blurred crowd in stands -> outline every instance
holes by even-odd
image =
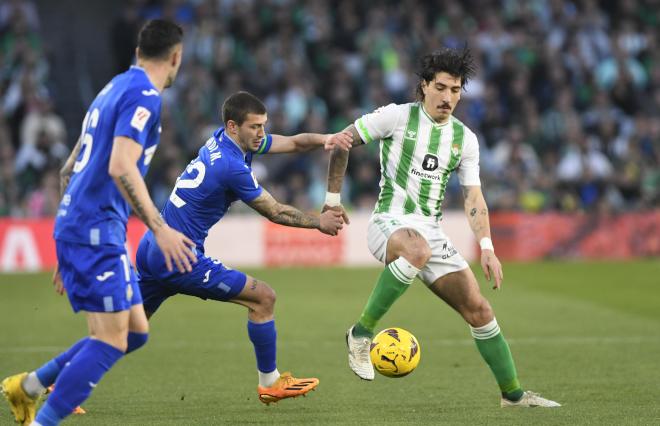
[[[419,57],[442,46],[472,49],[479,71],[465,89],[455,115],[474,130],[480,139],[482,185],[491,210],[544,211],[627,211],[660,207],[660,0],[624,0],[620,1],[572,0],[429,1],[411,0],[217,0],[161,1],[134,0],[121,3],[109,36],[119,73],[132,63],[136,35],[143,21],[158,16],[177,20],[185,29],[184,63],[175,87],[165,92],[161,143],[147,178],[156,204],[163,206],[179,173],[220,122],[219,109],[226,95],[245,89],[262,98],[268,107],[269,133],[339,132],[360,115],[386,104],[413,101]],[[54,215],[58,202],[58,170],[78,135],[68,135],[49,95],[49,65],[34,3],[28,0],[5,0],[0,7],[0,216],[33,217]],[[321,151],[303,155],[274,155],[256,159],[253,165],[259,181],[277,198],[304,209],[319,209],[324,197],[328,154]],[[347,206],[356,210],[372,210],[378,193],[379,168],[377,143],[352,150],[344,193]],[[450,182],[444,208],[462,208],[462,195],[456,178]]]

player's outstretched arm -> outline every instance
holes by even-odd
[[[337,148],[348,151],[352,145],[352,135],[345,131],[337,133],[331,134],[303,133],[292,136],[272,135],[272,145],[268,153],[286,153],[303,152],[322,147],[328,151]]]
[[[197,261],[196,256],[192,249],[195,245],[190,239],[181,233],[169,227],[163,220],[150,197],[145,183],[136,164],[141,155],[143,147],[134,140],[124,137],[115,137],[110,159],[108,172],[115,182],[119,190],[136,214],[154,234],[157,242],[165,258],[168,270],[172,271],[172,263],[176,264],[179,272],[192,271],[191,264]]]
[[[481,250],[481,266],[488,281],[494,278],[493,289],[499,289],[503,278],[503,273],[501,263],[495,254],[491,238],[488,209],[480,186],[463,186],[464,203],[464,207],[468,220],[470,226],[480,244]]]
[[[271,221],[278,224],[294,227],[317,229],[323,233],[330,235],[337,235],[343,224],[341,212],[329,211],[323,213],[319,216],[302,212],[294,207],[277,202],[264,188],[261,194],[256,198],[248,203],[252,208]]]
[[[349,225],[350,221],[341,203],[340,196],[343,181],[347,167],[349,155],[348,150],[344,150],[336,146],[331,152],[328,170],[326,202],[322,210],[324,212],[328,210],[334,210],[342,213],[343,220]],[[355,126],[352,124],[342,131],[351,134],[351,145],[355,146],[363,143]]]

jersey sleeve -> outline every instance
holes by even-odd
[[[159,95],[153,95],[152,91],[150,95],[144,95],[142,90],[136,89],[126,93],[117,113],[117,118],[113,137],[123,136],[134,140],[144,147],[151,129],[160,122],[161,99]]]
[[[462,186],[481,186],[479,175],[479,147],[476,135],[471,131],[466,134],[464,142],[463,150],[460,162],[458,168],[458,175],[459,181]]]
[[[263,191],[252,171],[247,165],[239,165],[230,169],[229,178],[227,185],[236,195],[240,199],[244,202],[247,203],[258,197]]]
[[[266,134],[266,135],[263,139],[258,149],[255,153],[257,155],[262,155],[268,153],[271,147],[272,143],[272,135],[270,134]]]
[[[401,115],[401,110],[397,104],[391,104],[378,108],[374,112],[366,114],[357,119],[354,124],[362,140],[366,143],[379,140],[391,136],[397,124],[398,120]]]

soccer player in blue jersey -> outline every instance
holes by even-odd
[[[192,270],[191,264],[196,261],[192,241],[163,221],[149,196],[143,179],[158,144],[160,131],[161,92],[172,84],[181,63],[182,49],[182,30],[178,25],[164,20],[152,20],[140,30],[136,52],[138,65],[112,79],[100,92],[90,106],[83,122],[81,137],[61,172],[65,190],[56,218],[54,234],[59,267],[57,279],[61,279],[74,312],[86,311],[89,335],[35,371],[9,377],[2,381],[1,391],[8,400],[17,423],[47,426],[58,424],[89,396],[104,375],[123,355],[144,345],[147,340],[148,326],[136,277],[124,246],[129,208],[133,210],[154,234],[154,241],[164,255],[164,268],[171,269],[174,263],[180,272]],[[35,416],[36,400],[56,380],[55,390]]]
[[[198,260],[190,273],[184,274],[166,269],[164,255],[157,245],[153,231],[146,231],[137,251],[136,265],[140,277],[139,283],[147,316],[153,315],[165,299],[177,294],[183,294],[220,301],[237,303],[248,308],[247,330],[256,355],[259,381],[258,392],[259,399],[266,404],[307,393],[318,385],[318,378],[296,379],[289,373],[279,373],[276,367],[276,331],[273,316],[275,293],[266,283],[237,270],[229,269],[220,262],[204,255],[204,243],[209,229],[224,216],[234,201],[241,200],[273,222],[288,226],[317,229],[327,235],[336,235],[342,227],[342,214],[331,209],[320,215],[304,213],[293,207],[279,203],[258,183],[251,170],[253,156],[270,153],[299,152],[322,146],[329,150],[335,147],[346,149],[351,145],[351,134],[341,133],[333,135],[301,134],[290,137],[266,134],[264,128],[267,118],[266,108],[258,98],[246,92],[239,92],[227,98],[222,109],[223,127],[217,129],[200,150],[198,156],[186,168],[179,178],[162,212],[164,220],[171,226],[190,236],[195,243]]]

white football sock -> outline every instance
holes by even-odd
[[[264,373],[260,371],[258,371],[259,379],[259,385],[263,387],[271,387],[280,376],[279,372],[276,367],[276,369],[271,372],[267,373]]]
[[[22,383],[22,386],[24,390],[30,397],[35,398],[39,396],[45,392],[46,388],[42,385],[37,376],[35,371],[28,374]]]

